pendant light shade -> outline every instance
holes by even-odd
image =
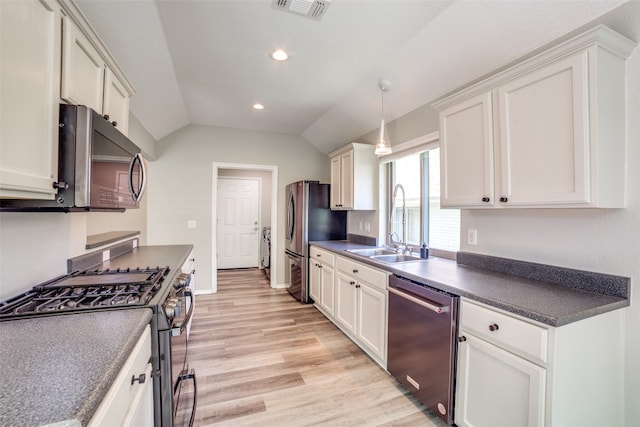
[[[381,91],[381,122],[379,131],[376,143],[375,154],[378,156],[382,156],[387,155],[392,153],[392,151],[388,135],[386,128],[384,116],[384,92],[389,90],[391,86],[390,82],[386,80],[379,80],[379,87]]]

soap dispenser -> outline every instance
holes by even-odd
[[[428,248],[426,244],[427,243],[423,243],[420,249],[420,258],[425,259],[429,258],[428,257]]]

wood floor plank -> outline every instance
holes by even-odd
[[[195,423],[198,427],[213,426],[410,426],[445,427],[443,423],[410,395],[384,370],[375,363],[311,305],[299,304],[283,289],[271,289],[262,271],[255,269],[218,271],[218,293],[210,295],[197,295],[196,310],[189,340],[189,365],[195,369],[198,381],[198,406]]]

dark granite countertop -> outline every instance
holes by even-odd
[[[3,375],[0,396],[0,426],[38,426],[56,423],[56,427],[67,426],[85,426],[96,411],[153,315],[150,309],[140,309],[114,310],[40,317],[0,322],[0,371]]]
[[[629,306],[629,278],[581,271],[472,254],[460,253],[458,261],[432,257],[426,260],[395,264],[386,264],[348,252],[346,250],[368,247],[344,241],[324,241],[311,244],[388,271],[397,275],[437,289],[484,303],[551,326],[560,326],[613,310]]]

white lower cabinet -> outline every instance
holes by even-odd
[[[388,295],[386,290],[388,273],[351,260],[344,257],[336,256],[336,301],[335,318],[336,324],[360,346],[368,354],[384,367],[386,366],[387,305],[388,301]]]
[[[109,426],[132,427],[152,427],[154,423],[153,392],[153,383],[151,375],[152,366],[150,361],[151,355],[151,340],[150,327],[148,326],[143,333],[108,392],[89,423],[89,427]]]
[[[456,397],[454,422],[460,427],[524,427],[545,426],[549,427],[582,426],[622,426],[622,371],[621,366],[622,320],[621,309],[555,328],[462,298],[461,303],[457,366]]]
[[[387,279],[389,273],[332,253],[328,251],[312,246],[310,252],[309,266],[310,276],[310,294],[319,310],[338,327],[357,345],[386,370],[387,304],[388,306]]]
[[[321,309],[326,315],[334,315],[334,271],[335,259],[334,255],[329,252],[313,247],[310,251],[309,267],[310,285],[309,294],[313,300]]]
[[[461,329],[460,334],[466,338],[465,342],[459,346],[456,418],[456,423],[460,426],[476,426],[507,427],[514,426],[531,427],[544,425],[544,401],[545,369],[472,335],[467,331]]]

